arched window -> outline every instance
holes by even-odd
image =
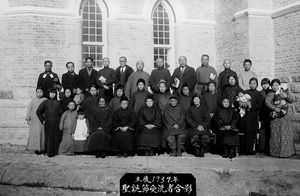
[[[103,18],[101,10],[96,0],[85,0],[82,5],[82,56],[82,60],[84,61],[86,57],[91,57],[94,59],[95,65],[96,68],[100,68],[102,65],[102,61],[104,45],[103,32]]]
[[[170,32],[171,32],[171,21],[167,10],[163,2],[164,1],[159,1],[155,6],[152,13],[153,27],[153,33],[154,53],[154,65],[156,68],[156,62],[155,62],[157,58],[161,58],[163,59],[165,63],[165,67],[169,67],[170,61],[170,51],[172,48],[171,41],[172,41]]]

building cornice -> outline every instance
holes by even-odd
[[[272,15],[270,16],[274,19],[282,16],[293,12],[298,11],[300,10],[300,3],[299,1],[294,3],[293,3],[285,6],[274,9]]]

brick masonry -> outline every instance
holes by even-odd
[[[275,15],[276,10],[295,4],[297,0],[224,0],[163,0],[170,16],[172,26],[171,31],[171,73],[178,64],[177,60],[179,56],[184,55],[188,56],[188,64],[196,68],[200,63],[201,54],[206,53],[210,55],[210,64],[218,69],[219,73],[222,69],[222,61],[226,58],[231,58],[234,70],[239,71],[242,67],[242,61],[246,58],[251,58],[253,62],[253,69],[259,74],[259,79],[263,77],[279,77],[284,82],[288,83],[296,101],[292,108],[295,131],[299,132],[300,88],[299,41],[299,9],[293,9],[284,14]],[[53,70],[60,75],[65,72],[65,63],[72,60],[75,64],[77,72],[81,67],[81,23],[80,8],[81,0],[30,0],[26,1],[18,0],[1,0],[0,5],[0,99],[0,121],[1,133],[5,130],[10,131],[15,128],[28,130],[24,120],[27,105],[34,94],[38,74],[43,71],[43,61],[49,59],[53,61],[54,66]],[[128,64],[134,67],[137,60],[142,59],[145,63],[145,70],[149,72],[153,69],[153,46],[151,12],[157,0],[119,0],[111,1],[99,0],[103,13],[108,13],[104,16],[105,24],[105,38],[104,55],[111,57],[111,67],[116,68],[118,64],[118,57],[123,55],[128,57]]]

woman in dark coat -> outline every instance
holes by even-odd
[[[228,80],[228,86],[227,84],[223,92],[222,97],[227,97],[229,100],[231,104],[234,104],[235,103],[235,99],[238,94],[238,92],[242,92],[243,90],[237,85],[237,81],[238,81],[235,75],[229,75]]]
[[[50,89],[49,92],[49,99],[42,102],[38,108],[36,112],[37,115],[42,124],[44,124],[45,136],[45,150],[48,156],[52,157],[58,154],[58,151],[62,136],[62,134],[60,130],[59,129],[60,118],[62,114],[62,111],[60,103],[58,102],[56,97],[57,93],[55,89]]]
[[[258,130],[258,117],[259,111],[261,108],[263,99],[262,94],[258,91],[256,89],[258,85],[258,80],[255,78],[251,78],[249,82],[250,89],[245,91],[245,95],[246,94],[250,95],[251,99],[251,105],[245,116],[241,118],[241,129],[244,133],[243,141],[241,143],[240,149],[242,154],[250,155],[255,154],[254,147]]]
[[[169,146],[171,150],[171,156],[179,156],[183,155],[181,153],[185,143],[187,133],[186,126],[185,114],[184,110],[178,103],[178,101],[176,96],[172,95],[169,99],[169,103],[165,108],[163,114],[163,122],[165,127],[164,132],[164,136],[167,140]]]
[[[121,98],[124,94],[124,86],[122,85],[118,85],[115,90],[115,95],[110,101],[108,105],[109,105],[109,106],[112,110],[112,112],[114,112],[118,109],[120,108],[120,102]]]
[[[91,111],[90,120],[90,133],[86,143],[86,148],[88,152],[96,152],[96,158],[101,157],[101,158],[105,158],[106,154],[110,149],[110,143],[111,139],[110,132],[112,128],[112,113],[111,108],[110,108],[106,105],[106,101],[104,97],[105,96],[102,96],[98,98],[98,106],[94,107]]]
[[[201,104],[207,107],[209,113],[212,118],[213,116],[216,111],[221,100],[221,96],[219,92],[217,90],[216,86],[216,82],[212,80],[208,82],[208,91],[203,94],[202,98],[202,102]]]
[[[63,113],[64,112],[66,111],[69,110],[68,106],[69,102],[73,101],[73,99],[72,92],[70,88],[66,88],[65,90],[64,88],[64,95],[63,99],[62,99],[59,101],[61,105]]]
[[[204,105],[200,104],[200,96],[196,95],[192,98],[193,100],[193,104],[188,110],[186,116],[186,120],[189,127],[188,141],[191,146],[194,155],[198,157],[204,157],[204,153],[205,153],[210,142],[210,130],[209,132],[210,117],[209,113],[207,109]]]
[[[114,112],[113,115],[113,120],[112,141],[112,147],[111,151],[116,153],[118,157],[122,156],[124,157],[128,157],[128,156],[133,154],[135,150],[134,138],[135,134],[134,130],[136,118],[134,111],[130,108],[128,107],[129,101],[127,97],[123,96],[120,101],[121,107]]]
[[[145,100],[146,105],[140,109],[139,114],[138,112],[137,133],[137,149],[138,151],[142,151],[143,154],[147,156],[152,156],[155,151],[158,152],[160,149],[162,145],[162,138],[163,140],[162,131],[162,117],[161,112],[158,106],[154,105],[154,99],[153,95],[148,95]]]
[[[228,98],[224,97],[222,101],[220,106],[215,113],[214,118],[215,122],[216,122],[218,127],[218,131],[216,133],[218,138],[219,136],[220,138],[222,147],[223,145],[224,152],[222,156],[226,159],[229,155],[229,158],[232,158],[236,156],[235,151],[236,153],[236,148],[239,144],[238,128],[237,130],[236,125],[236,124],[238,120],[238,115],[234,108],[230,106],[230,102]]]
[[[192,96],[189,88],[187,84],[183,84],[182,87],[181,94],[179,98],[179,103],[186,113],[188,110],[191,106],[192,100]]]
[[[80,107],[83,111],[85,114],[86,118],[88,121],[88,123],[91,123],[91,118],[92,110],[98,105],[98,101],[97,90],[95,86],[96,85],[92,85],[89,90],[89,92],[88,94],[83,101],[81,107]]]
[[[136,84],[137,86],[137,91],[132,94],[130,102],[130,106],[134,111],[137,114],[139,111],[141,107],[145,106],[145,100],[146,96],[150,94],[145,88],[145,80],[141,78],[139,79],[138,80]]]

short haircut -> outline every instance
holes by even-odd
[[[85,115],[85,113],[83,109],[78,109],[77,112],[78,115]]]
[[[122,56],[118,59],[124,58],[127,63],[127,58],[124,56]]]
[[[261,85],[268,84],[270,85],[271,83],[269,79],[267,78],[263,78],[261,81]]]
[[[98,102],[98,104],[100,99],[104,99],[106,103],[106,97],[103,95],[102,95],[98,97],[97,102]]]
[[[37,86],[36,91],[39,90],[45,91],[44,90],[42,86],[41,86]]]
[[[66,65],[67,68],[68,66],[68,64],[72,64],[74,67],[74,63],[72,62],[67,62]]]
[[[252,61],[249,59],[245,59],[243,63],[244,66],[245,64],[245,63],[249,62],[250,64],[251,65],[252,65]]]
[[[93,62],[94,62],[94,59],[91,57],[86,57],[85,61],[90,60]]]
[[[252,77],[249,81],[249,85],[251,81],[255,81],[258,86],[258,79],[254,77]]]
[[[52,67],[52,61],[48,60],[47,60],[45,62],[44,60],[44,65],[47,65],[45,64],[50,63]]]
[[[200,57],[203,58],[205,55],[209,60],[209,55],[208,54],[204,54]]]
[[[75,107],[76,105],[76,104],[74,100],[72,100],[68,102],[68,106],[70,103],[74,103]]]

